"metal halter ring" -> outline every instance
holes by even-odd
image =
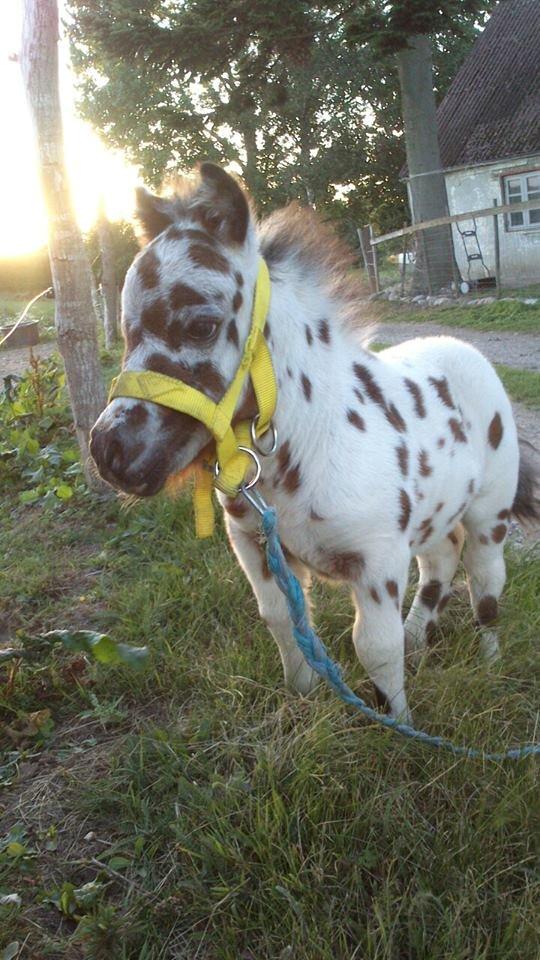
[[[267,430],[263,435],[265,438],[269,432],[272,438],[270,449],[264,450],[260,445],[260,438],[257,437],[256,433],[256,429],[259,418],[259,414],[257,414],[251,422],[250,429],[251,440],[254,448],[260,456],[266,457],[272,455],[276,452],[278,436],[276,427],[271,421],[267,429]]]
[[[255,486],[259,480],[261,475],[261,464],[258,456],[252,449],[239,445],[238,450],[248,454],[254,462],[256,468],[254,477],[249,482],[242,485],[242,490],[248,490]],[[214,467],[214,473],[216,478],[220,475],[220,468],[219,463],[217,460]]]

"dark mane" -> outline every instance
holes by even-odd
[[[294,202],[287,207],[273,213],[261,223],[259,230],[260,248],[271,272],[287,265],[287,261],[293,261],[295,266],[324,288],[325,292],[344,308],[347,314],[351,315],[351,307],[356,306],[365,296],[360,274],[352,268],[358,265],[356,256],[344,241],[339,238],[331,227],[323,223],[315,212]]]

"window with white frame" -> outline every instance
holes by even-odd
[[[538,200],[539,205],[537,209],[533,208],[508,214],[507,225],[509,230],[540,229],[540,170],[509,176],[504,178],[505,201],[509,204]]]

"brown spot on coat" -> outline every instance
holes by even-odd
[[[239,310],[242,305],[243,301],[243,296],[241,292],[237,290],[234,295],[232,303],[232,307],[235,312]],[[266,337],[270,333],[269,328],[265,334]]]
[[[478,623],[482,626],[486,626],[492,624],[496,621],[498,614],[498,603],[496,597],[492,595],[486,595],[480,599],[477,608],[477,613]]]
[[[463,513],[467,506],[466,500],[464,501],[452,515],[448,518],[447,523],[451,526],[455,520]]]
[[[422,535],[420,541],[420,545],[424,544],[429,538],[433,534],[434,530],[430,520],[426,520],[428,521],[424,521],[424,525],[422,529]]]
[[[318,337],[320,341],[326,344],[330,344],[330,331],[328,322],[326,319],[322,319],[319,323],[318,328]]]
[[[418,455],[419,467],[419,471],[421,476],[426,477],[432,474],[433,468],[430,466],[427,452],[424,449],[420,450]]]
[[[488,430],[488,440],[493,449],[497,449],[499,447],[503,434],[503,427],[501,418],[499,413],[497,412],[491,421]]]
[[[425,630],[425,634],[426,644],[430,647],[434,646],[437,636],[437,623],[433,620],[429,620],[426,624]]]
[[[248,506],[238,497],[234,499],[228,497],[225,503],[225,509],[227,513],[236,518],[242,518],[248,513]]]
[[[310,327],[306,324],[305,327],[305,332],[306,340],[309,346],[311,346],[313,342],[313,335]]]
[[[412,508],[410,498],[407,492],[403,489],[401,489],[399,494],[400,510],[399,521],[399,526],[402,531],[405,531],[409,522]]]
[[[498,544],[502,542],[505,538],[507,532],[507,528],[506,524],[502,523],[497,525],[492,529],[491,535],[492,541]]]
[[[312,391],[312,385],[310,380],[303,372],[301,375],[301,382],[304,395],[306,400],[309,402],[311,401]]]
[[[438,437],[437,445],[439,448],[443,448],[445,446],[446,440],[444,437],[440,437],[439,439]]]
[[[388,405],[380,388],[368,367],[355,361],[353,368],[356,377],[360,380],[363,385],[368,397],[382,409],[388,422],[399,432],[405,432],[407,428],[403,418],[393,403]]]
[[[489,538],[484,534],[480,534],[478,538],[480,543],[483,545],[487,545],[489,542]]]
[[[191,287],[178,281],[177,283],[172,286],[169,297],[170,306],[175,311],[187,306],[198,305],[206,304],[205,298]]]
[[[150,249],[142,253],[137,263],[137,275],[143,288],[147,290],[155,288],[158,284],[160,279],[159,260],[154,249]]]
[[[396,452],[399,466],[401,472],[403,476],[407,476],[408,472],[409,458],[409,452],[406,444],[402,441],[400,445],[396,448]]]
[[[167,325],[169,317],[169,311],[166,302],[163,298],[156,298],[153,302],[142,310],[141,321],[144,330],[166,341],[170,333],[167,329]]]
[[[227,341],[231,343],[238,348],[239,346],[239,336],[237,324],[235,319],[233,317],[229,323],[227,327]]]
[[[442,403],[450,409],[456,409],[452,399],[447,379],[444,377],[439,378],[429,377],[429,381],[434,387]]]
[[[369,591],[371,596],[375,603],[379,604],[381,603],[381,599],[379,594],[376,588],[371,586]]]
[[[312,507],[310,510],[310,518],[312,521],[319,522],[323,521],[324,518],[317,513]]]
[[[435,512],[436,513],[440,512],[443,508],[444,507],[444,503],[441,501],[436,505]]]
[[[196,266],[225,274],[230,273],[230,265],[226,258],[211,245],[204,243],[194,243],[189,248],[189,256],[191,260]]]
[[[404,381],[407,388],[413,397],[415,410],[418,417],[422,418],[426,418],[426,410],[422,392],[419,386],[415,382],[406,377]]]
[[[436,579],[432,579],[422,586],[420,593],[420,599],[428,609],[433,610],[437,605],[440,599],[442,586],[440,581]]]
[[[360,578],[365,565],[365,560],[361,553],[357,552],[345,552],[337,554],[325,554],[324,563],[324,567],[326,575],[332,578],[343,580],[356,580]]]
[[[141,403],[137,403],[129,408],[127,409],[126,415],[129,427],[134,428],[142,426],[147,421],[149,414],[148,409]]]
[[[453,545],[457,546],[459,542],[458,536],[456,535],[454,531],[450,531],[452,532],[448,533],[447,538]]]
[[[355,386],[354,391],[354,393],[356,397],[361,404],[365,404],[365,400],[363,395],[361,391],[357,388]]]
[[[347,413],[347,419],[349,423],[350,423],[360,431],[365,431],[366,428],[364,419],[355,411],[349,409]]]
[[[502,509],[498,514],[498,519],[502,520],[509,519],[510,519],[511,515],[511,513],[510,509]]]
[[[300,464],[298,463],[287,471],[283,479],[283,486],[289,493],[293,493],[298,489],[301,484]]]
[[[392,402],[390,405],[385,407],[385,415],[389,423],[399,432],[404,432],[407,430],[406,423],[394,404]]]
[[[471,494],[473,493],[475,488],[475,484],[474,479],[469,480],[468,489],[469,494]]]
[[[277,454],[277,463],[279,471],[283,473],[287,470],[290,464],[291,456],[289,441],[285,441],[279,448]]]
[[[397,607],[399,607],[399,594],[398,585],[395,580],[390,579],[386,581],[385,585],[388,595],[394,600]]]
[[[145,369],[178,379],[190,386],[194,387],[216,401],[221,399],[225,391],[225,382],[219,370],[209,360],[189,366],[179,361],[175,361],[165,355],[155,352],[145,362]],[[176,410],[171,412],[176,414]]]
[[[467,438],[462,428],[462,423],[455,418],[450,418],[448,422],[451,430],[454,437],[457,442],[465,443],[467,442]]]
[[[244,280],[243,276],[240,272],[236,271],[234,275],[234,278],[236,283],[238,287],[242,288],[244,284]]]

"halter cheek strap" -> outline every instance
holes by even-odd
[[[194,497],[196,532],[198,537],[208,537],[214,532],[213,484],[230,496],[236,496],[252,463],[250,456],[240,448],[252,449],[251,422],[246,419],[233,426],[232,422],[246,378],[250,376],[258,409],[254,434],[259,437],[268,430],[277,403],[277,386],[270,355],[263,333],[270,300],[270,279],[266,263],[260,258],[254,297],[251,327],[236,374],[221,401],[216,404],[200,391],[175,378],[150,371],[125,371],[112,381],[108,402],[117,397],[129,397],[153,402],[188,415],[204,424],[215,440],[215,456],[208,459],[196,477]]]

